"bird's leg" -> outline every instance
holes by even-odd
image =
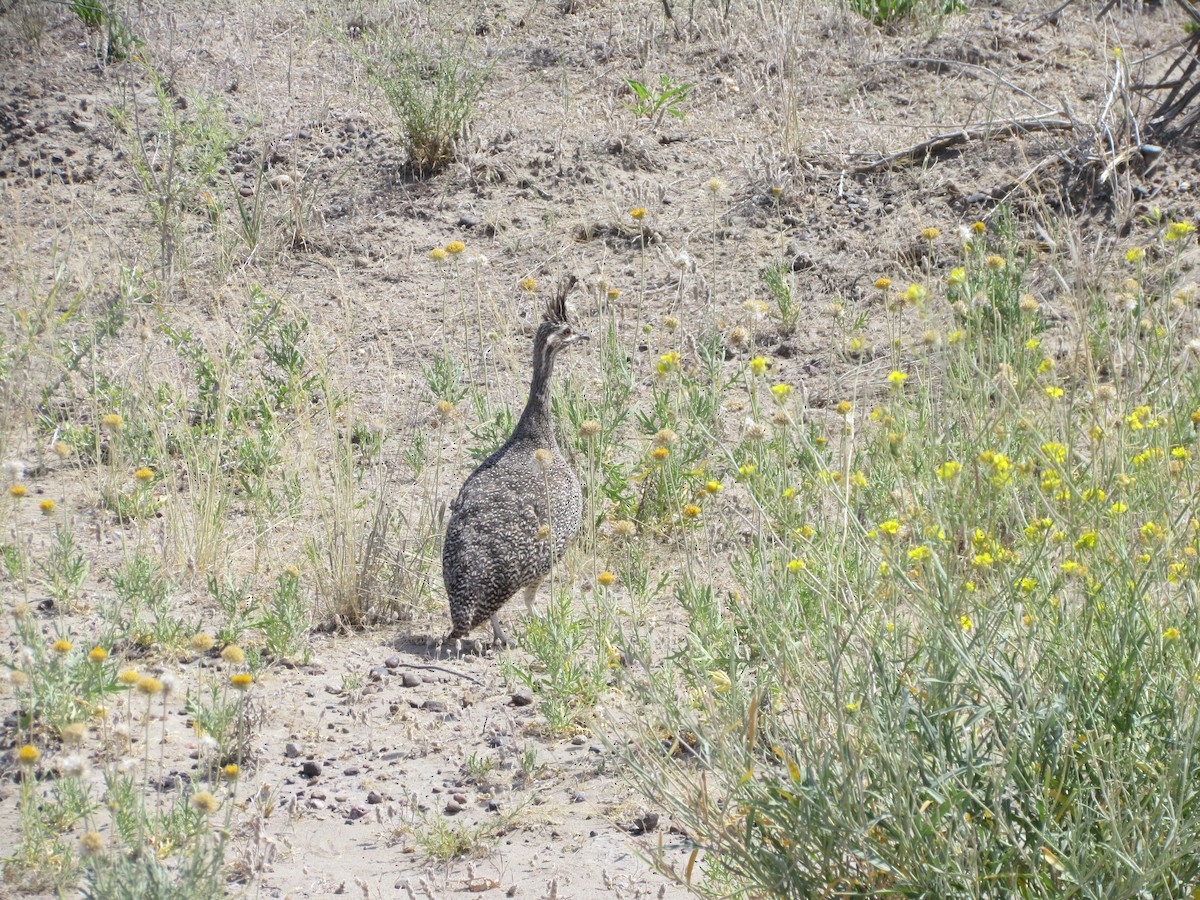
[[[494,613],[490,619],[492,626],[496,645],[502,647],[508,647],[510,642],[501,625],[498,613]]]
[[[534,613],[534,599],[541,582],[540,581],[526,586],[523,590],[523,598],[529,613]]]

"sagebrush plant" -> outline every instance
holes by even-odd
[[[475,63],[472,45],[448,37],[430,42],[418,39],[405,30],[381,29],[373,43],[360,47],[348,45],[372,83],[378,87],[395,116],[401,145],[408,155],[408,165],[415,178],[427,178],[445,169],[454,158],[456,149],[474,115],[481,94],[491,70]]]
[[[642,644],[624,648],[641,663],[622,682],[643,709],[639,740],[624,745],[636,781],[690,834],[696,852],[673,874],[702,893],[863,896],[1180,896],[1200,877],[1200,810],[1195,789],[1200,714],[1193,665],[1200,638],[1195,624],[1198,518],[1195,449],[1200,418],[1200,371],[1179,332],[1194,317],[1194,296],[1176,293],[1178,247],[1192,232],[1186,222],[1165,226],[1146,253],[1131,251],[1119,297],[1102,318],[1080,316],[1068,367],[1047,351],[1041,303],[1024,284],[1029,258],[1002,214],[969,228],[963,262],[934,283],[895,290],[911,308],[947,304],[952,327],[904,348],[868,403],[842,401],[828,430],[780,425],[787,437],[734,448],[756,512],[745,552],[732,559],[736,589],[690,583],[680,595],[689,637],[667,666],[652,667]]]

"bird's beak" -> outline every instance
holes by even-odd
[[[590,341],[590,335],[577,332],[573,332],[567,341],[567,345],[582,341]]]

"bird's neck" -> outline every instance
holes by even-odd
[[[528,400],[524,410],[513,433],[513,438],[534,439],[544,442],[538,445],[549,449],[555,449],[551,409],[551,378],[555,359],[546,346],[540,345],[535,347],[533,372]]]

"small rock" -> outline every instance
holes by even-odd
[[[356,805],[351,808],[346,817],[351,820],[356,820],[366,815],[367,811],[365,807]]]
[[[572,802],[577,803],[581,803],[585,801],[586,797],[584,793],[580,791],[576,791],[572,796]]]
[[[479,223],[478,219],[469,215],[462,215],[458,220],[458,227],[466,229],[472,229],[477,227]]]
[[[288,758],[297,758],[303,754],[302,749],[295,742],[288,742],[285,747],[285,756]]]
[[[575,746],[582,746],[586,741],[583,735],[576,735],[571,739],[571,744]]]
[[[423,682],[423,678],[419,673],[413,672],[405,672],[402,677],[402,682],[405,687],[411,688],[420,686]]]
[[[320,776],[323,770],[321,763],[311,760],[304,762],[301,766],[301,774],[305,777],[310,778]]]
[[[446,712],[447,707],[445,702],[438,700],[428,699],[421,704],[421,708],[434,713],[442,713]]]
[[[288,174],[280,174],[270,178],[270,185],[275,189],[281,191],[293,187],[294,183],[293,179]]]
[[[518,707],[530,706],[534,701],[533,693],[527,688],[520,688],[511,695],[511,705]]]
[[[384,660],[384,665],[389,669],[394,669],[400,667],[400,660],[397,656],[393,655]]]
[[[366,803],[372,805],[380,804],[384,798],[378,792],[372,791],[367,794]]]
[[[454,793],[453,796],[453,800],[461,805],[465,805],[468,801],[468,798],[464,794],[460,793]]]
[[[307,808],[315,810],[320,810],[326,807],[325,801],[311,797],[306,803]]]
[[[597,754],[603,754],[604,750],[603,746],[598,744],[591,744],[589,747],[589,752]]]
[[[455,800],[451,800],[446,803],[444,810],[445,814],[450,815],[454,815],[462,810],[462,806]]]
[[[388,670],[383,667],[374,667],[369,672],[369,677],[371,681],[381,681],[387,676]]]

